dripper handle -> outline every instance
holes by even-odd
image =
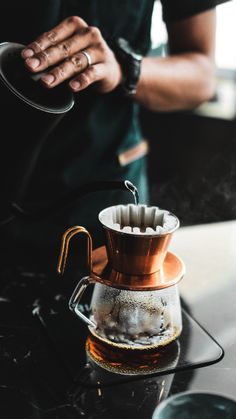
[[[86,276],[81,279],[74,290],[72,295],[69,301],[69,306],[70,310],[83,320],[86,323],[90,326],[96,328],[96,324],[83,314],[79,309],[79,304],[82,297],[86,289],[90,284],[94,284],[96,281],[90,277]]]

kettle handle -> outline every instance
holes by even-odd
[[[72,238],[76,235],[80,233],[82,233],[86,235],[88,240],[87,241],[87,269],[89,274],[91,275],[92,271],[92,238],[90,234],[84,227],[80,226],[75,226],[66,230],[62,237],[62,241],[60,253],[57,268],[58,273],[60,274],[64,274],[67,259],[69,247],[69,243],[71,239]]]
[[[72,311],[86,323],[90,326],[96,328],[96,324],[87,317],[78,309],[79,303],[83,294],[88,286],[95,283],[96,281],[92,278],[88,276],[86,276],[81,279],[74,290],[72,295],[69,301],[69,307],[71,311]]]

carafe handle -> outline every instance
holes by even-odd
[[[75,226],[65,230],[67,231],[63,234],[61,247],[57,269],[59,274],[63,274],[65,270],[66,263],[69,249],[69,244],[71,239],[77,234],[82,233],[87,236],[87,266],[88,276],[83,277],[79,282],[74,290],[72,295],[69,301],[69,308],[86,323],[90,326],[96,327],[96,324],[84,315],[79,309],[79,303],[82,296],[87,286],[97,281],[91,278],[92,270],[92,238],[90,234],[84,227],[80,226]]]
[[[96,324],[88,318],[78,309],[80,300],[88,285],[92,284],[96,282],[95,280],[88,276],[86,276],[81,279],[74,290],[72,295],[69,301],[69,307],[71,311],[72,311],[86,323],[90,326],[96,328]]]
[[[92,238],[90,234],[84,227],[80,226],[75,226],[66,230],[62,237],[62,241],[57,270],[59,274],[64,274],[67,259],[69,247],[70,240],[76,235],[80,233],[86,234],[87,238],[87,266],[88,274],[91,274],[92,270]]]

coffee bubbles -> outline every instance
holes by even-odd
[[[90,332],[101,339],[118,347],[129,347],[135,349],[150,349],[168,344],[178,336],[181,332],[182,325],[180,311],[180,305],[178,292],[175,286],[163,290],[139,292],[117,289],[100,284],[96,284],[91,304],[92,310],[90,320],[96,324],[96,328],[90,326]]]

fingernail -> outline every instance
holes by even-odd
[[[80,83],[77,81],[72,81],[71,80],[70,85],[73,90],[79,90],[80,86]]]
[[[52,84],[55,80],[55,79],[54,75],[50,74],[46,74],[42,76],[41,79],[41,80],[47,84]]]
[[[39,59],[35,58],[27,58],[26,61],[27,65],[31,68],[33,69],[37,68],[40,64],[40,63]]]
[[[24,59],[32,57],[34,55],[34,51],[31,49],[24,49],[21,54],[23,58],[26,58]]]

